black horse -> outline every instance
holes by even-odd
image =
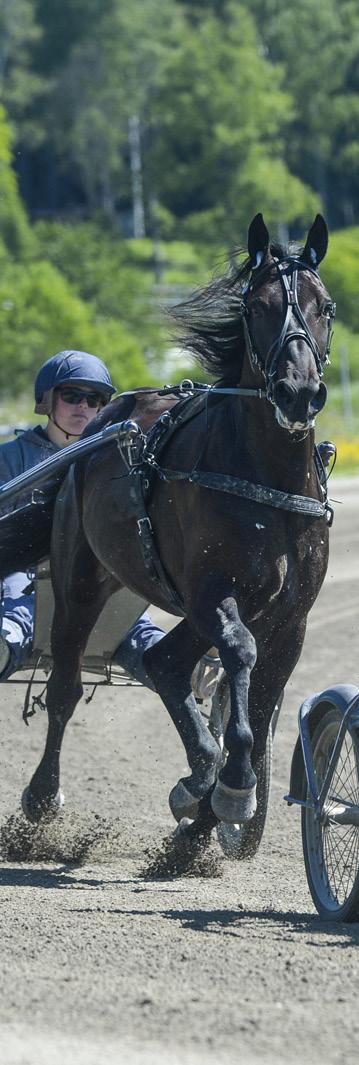
[[[169,801],[175,818],[205,816],[211,826],[218,819],[234,824],[252,818],[256,804],[256,764],[264,751],[272,710],[301,653],[307,618],[325,576],[328,552],[328,520],[314,454],[314,420],[327,398],[321,374],[328,357],[334,307],[317,271],[327,248],[328,236],[324,219],[318,214],[301,252],[271,244],[262,216],[257,214],[249,227],[247,260],[176,310],[187,344],[206,368],[222,377],[219,385],[202,400],[190,399],[194,413],[179,425],[161,455],[161,470],[155,475],[148,511],[162,568],[181,606],[169,605],[167,590],[153,579],[144,560],[138,521],[128,508],[128,477],[122,477],[115,443],[81,464],[76,475],[68,477],[56,503],[52,545],[52,572],[56,604],[52,636],[53,668],[47,690],[48,734],[44,755],[23,798],[25,812],[34,821],[63,803],[59,785],[59,758],[64,729],[82,693],[81,658],[94,623],[110,594],[124,584],[154,603],[184,616],[182,621],[145,656],[145,665],[184,743],[191,774],[176,783]],[[217,647],[230,684],[231,712],[225,735],[227,763],[219,769],[219,750],[204,722],[191,690],[190,678],[196,661],[213,645]],[[95,430],[107,421],[117,421],[142,407],[137,393],[116,400],[96,419]],[[168,405],[149,393],[144,398],[146,411]]]

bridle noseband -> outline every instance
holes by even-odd
[[[320,352],[317,342],[306,321],[298,301],[298,275],[301,270],[310,271],[315,277],[319,279],[318,271],[297,257],[289,256],[282,260],[273,259],[268,265],[256,267],[243,298],[243,323],[247,352],[253,370],[260,369],[266,379],[267,387],[267,398],[271,398],[272,385],[277,369],[280,356],[285,348],[292,340],[301,339],[309,346],[313,354],[319,376],[323,377],[323,366],[329,361],[329,357],[336,309],[336,304],[328,300],[325,310],[325,316],[328,321],[328,335],[324,355]],[[280,333],[272,343],[264,360],[257,352],[251,336],[249,323],[250,307],[248,299],[256,290],[263,281],[263,276],[274,264],[283,290],[285,301],[285,311],[283,323]],[[296,329],[289,329],[289,321],[293,314],[298,321],[300,328]]]

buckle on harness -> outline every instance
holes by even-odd
[[[121,423],[122,424],[118,432],[117,445],[124,463],[129,471],[138,465],[144,445],[145,439],[139,426],[135,421],[129,419]]]
[[[152,533],[152,525],[149,517],[147,515],[137,520],[137,525],[138,531],[140,536],[144,536],[148,532]]]
[[[334,510],[332,506],[326,501],[325,505],[326,511],[326,520],[329,528],[332,526],[334,518]]]

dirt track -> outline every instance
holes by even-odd
[[[88,707],[82,703],[69,727],[64,747],[62,780],[67,799],[66,813],[57,825],[31,834],[31,858],[25,859],[27,841],[22,838],[19,796],[42,750],[45,717],[39,712],[26,730],[21,720],[22,689],[8,685],[2,688],[0,823],[2,830],[0,877],[1,925],[0,1020],[0,1065],[95,1065],[99,1062],[151,1065],[161,1059],[170,1065],[198,1065],[203,1062],[236,1063],[357,1063],[359,1035],[357,1002],[359,925],[326,926],[316,916],[307,888],[301,851],[299,813],[283,804],[297,728],[297,709],[304,696],[333,682],[348,681],[359,685],[358,627],[359,587],[359,482],[332,481],[332,495],[340,499],[331,536],[331,560],[325,585],[311,616],[304,652],[287,690],[275,744],[275,766],[268,824],[258,856],[251,862],[219,861],[218,876],[145,881],[141,875],[154,847],[174,826],[167,805],[168,791],[185,768],[181,746],[158,698],[141,689],[99,693]]]

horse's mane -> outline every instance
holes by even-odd
[[[243,299],[252,271],[252,260],[248,257],[242,262],[238,263],[238,257],[244,254],[244,249],[238,247],[225,274],[214,278],[204,287],[195,291],[192,296],[171,309],[170,315],[181,329],[176,338],[176,343],[193,354],[205,370],[213,375],[240,381],[245,345],[243,323]],[[269,246],[272,256],[281,259],[290,254],[298,254],[298,246],[274,243]]]

